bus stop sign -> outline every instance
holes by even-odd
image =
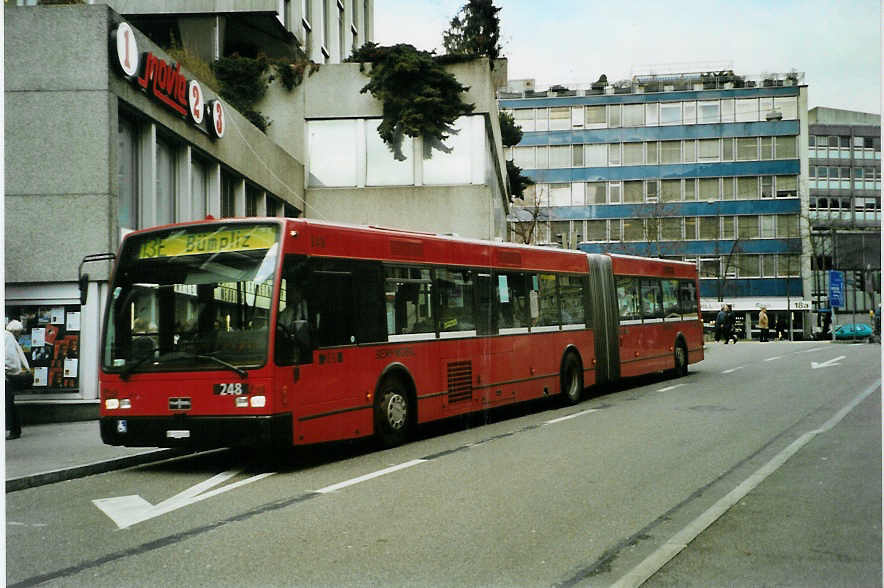
[[[832,308],[844,308],[844,275],[841,271],[831,270],[829,272],[829,287],[828,291],[829,305]]]

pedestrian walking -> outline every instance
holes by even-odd
[[[735,345],[737,341],[737,336],[735,331],[736,315],[731,305],[726,305],[724,324],[724,330],[725,345],[732,340]]]
[[[783,340],[786,329],[786,325],[785,320],[783,313],[780,313],[777,318],[776,322],[777,340]]]
[[[726,305],[722,305],[719,311],[716,316],[715,323],[715,341],[718,342],[723,338],[723,332],[726,315]]]
[[[758,322],[758,326],[760,330],[760,342],[768,342],[769,328],[769,318],[767,314],[766,307],[762,306],[759,315]]]
[[[14,401],[16,391],[30,388],[33,378],[27,359],[18,341],[20,335],[23,329],[22,323],[17,320],[11,320],[6,326],[4,343],[5,349],[5,382],[6,440],[16,439],[21,436],[21,425]]]

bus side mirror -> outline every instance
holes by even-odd
[[[87,274],[82,274],[79,278],[78,283],[79,281],[80,303],[81,305],[85,305],[87,300],[88,293],[89,275]]]

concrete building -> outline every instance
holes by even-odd
[[[824,312],[832,307],[829,298],[829,270],[843,271],[845,279],[844,306],[835,308],[834,324],[845,322],[870,322],[867,312],[880,306],[881,168],[881,136],[880,115],[817,106],[808,112],[809,214],[813,260],[813,307]],[[816,327],[821,326],[824,315],[817,319]]]
[[[555,86],[543,91],[531,90],[524,79],[498,96],[501,109],[511,112],[525,134],[509,156],[537,183],[511,217],[512,239],[519,240],[533,228],[532,242],[553,242],[591,252],[610,252],[655,256],[692,261],[700,266],[703,315],[711,318],[723,302],[732,304],[742,323],[753,324],[762,304],[775,316],[792,308],[795,330],[803,331],[803,312],[810,308],[810,258],[805,219],[807,211],[807,88],[800,73],[743,76],[728,71],[639,75],[610,85],[605,79],[582,86]]]
[[[26,423],[56,419],[94,418],[97,414],[98,348],[110,263],[88,263],[83,269],[90,275],[88,303],[81,306],[77,284],[78,270],[84,255],[115,251],[126,231],[213,216],[303,216],[488,238],[504,236],[507,199],[496,103],[487,63],[450,66],[472,88],[468,99],[477,103],[475,115],[459,121],[452,155],[425,161],[415,155],[397,166],[371,126],[383,107],[359,90],[368,80],[356,64],[338,63],[356,44],[371,39],[372,0],[337,2],[197,1],[115,2],[91,5],[37,5],[21,0],[5,6],[5,252],[6,320],[20,319],[27,327],[22,342],[38,374],[32,393],[16,395]],[[281,56],[303,51],[323,65],[292,92],[273,82],[260,108],[273,121],[266,135],[223,100],[193,72],[177,65],[159,41],[169,24],[186,47],[208,47],[212,57],[243,49],[242,32],[257,47],[271,46]],[[464,160],[481,162],[464,174]],[[130,23],[129,18],[147,28],[149,35]],[[460,217],[451,211],[462,206]]]

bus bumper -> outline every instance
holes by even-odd
[[[185,415],[142,417],[104,416],[100,418],[100,429],[102,441],[109,445],[137,447],[171,447],[206,448],[240,446],[258,446],[291,447],[293,443],[292,413],[274,415],[242,416],[193,416]]]

